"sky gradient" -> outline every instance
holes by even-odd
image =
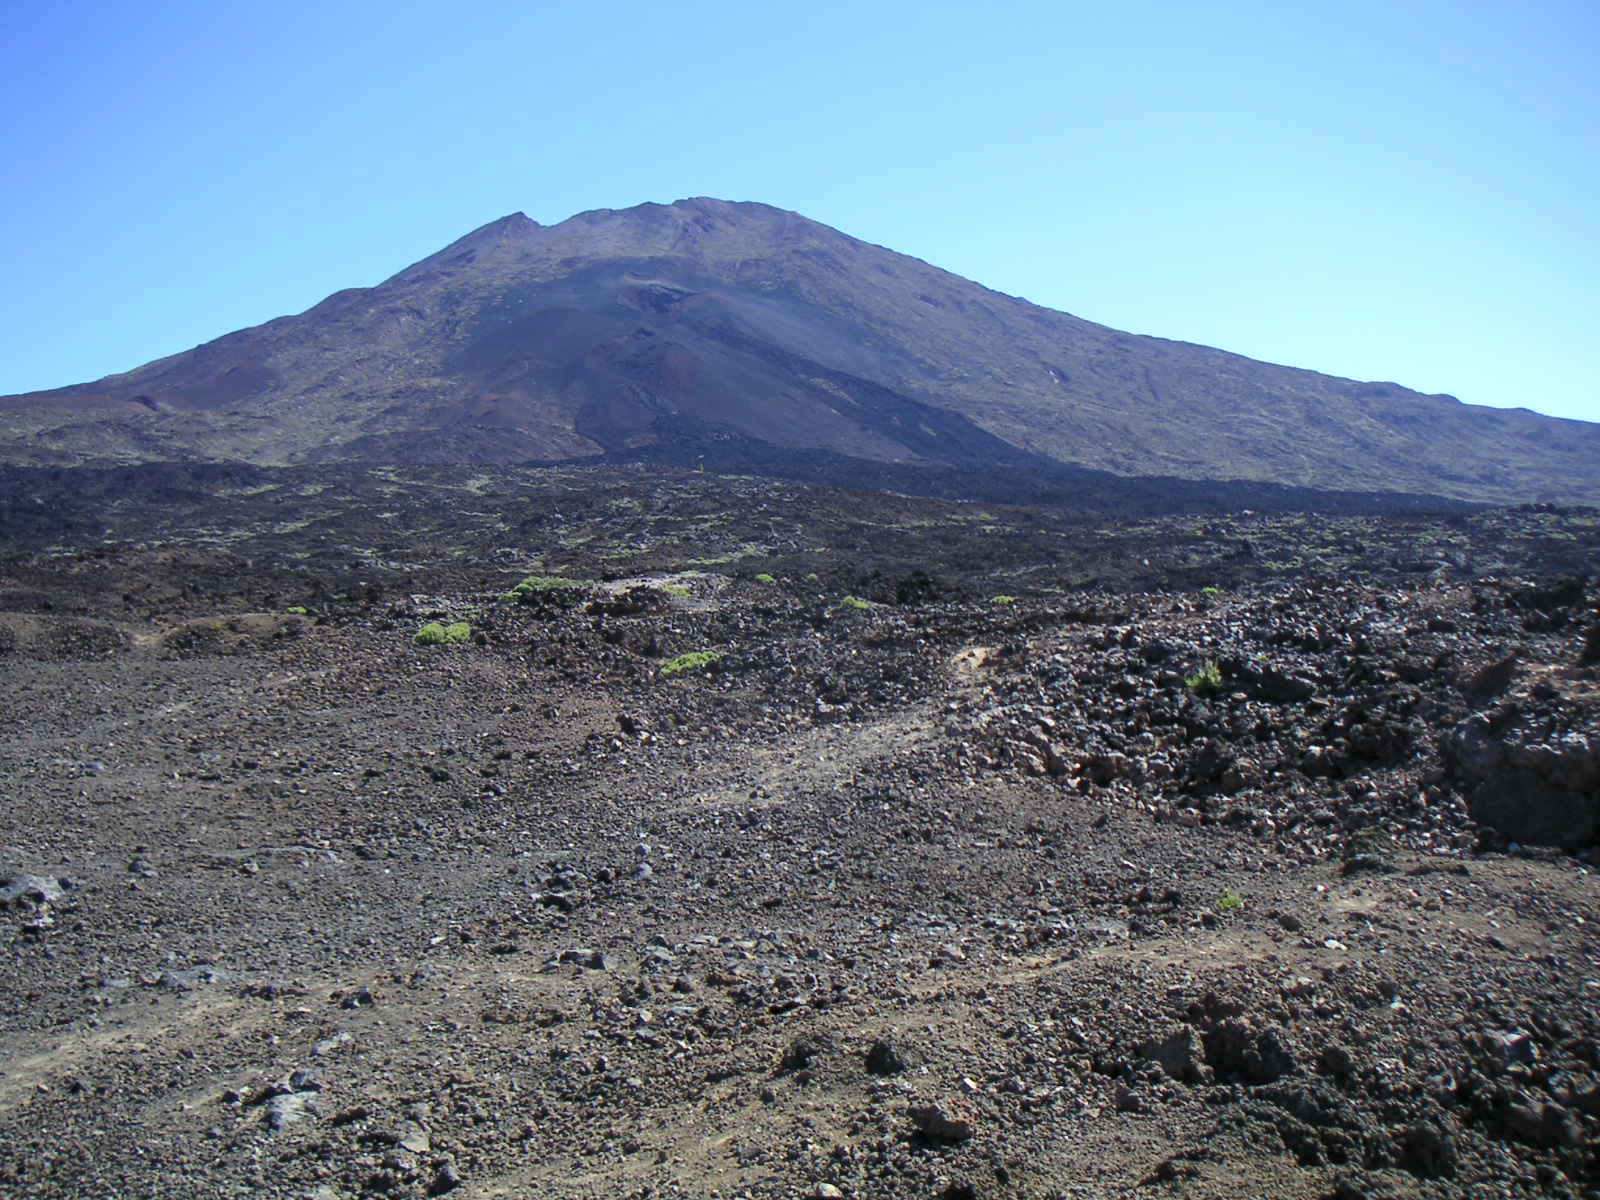
[[[479,225],[516,210],[549,224],[583,210],[702,195],[775,204],[1039,304],[1128,331],[1203,343],[1273,362],[1563,416],[1600,421],[1600,71],[1600,7],[1591,3],[1146,3],[1121,14],[1078,3],[813,3],[800,8],[621,1],[601,8],[515,3],[338,2],[229,5],[6,0],[0,7],[0,147],[11,178],[0,199],[7,283],[0,301],[0,394],[88,381],[309,306],[337,289],[374,284]]]

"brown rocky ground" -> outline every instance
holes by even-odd
[[[675,472],[299,472],[201,480],[115,504],[84,477],[10,479],[0,590],[0,944],[0,1193],[21,1196],[1306,1196],[1588,1196],[1600,1189],[1600,862],[1600,613],[1594,584],[1600,513],[1542,508],[1333,517],[1290,513],[1126,518],[833,493]],[[467,643],[421,647],[413,635],[429,620],[470,622]],[[591,582],[501,598],[528,574]],[[722,657],[674,674],[663,668],[699,650]]]

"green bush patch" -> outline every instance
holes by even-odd
[[[679,655],[663,665],[660,670],[663,677],[671,677],[704,669],[720,660],[723,656],[720,651],[706,650]]]
[[[870,602],[853,595],[846,595],[840,603],[839,608],[860,611],[870,610],[872,606]]]
[[[1186,678],[1185,682],[1187,687],[1198,694],[1211,694],[1221,690],[1224,682],[1219,664],[1214,660],[1207,660],[1196,673]]]
[[[465,643],[470,640],[472,633],[472,626],[466,622],[454,622],[448,625],[437,622],[431,622],[421,627],[413,638],[416,645],[445,645]]]
[[[1016,603],[1017,597],[1007,594],[1000,594],[992,597],[991,602],[997,605],[1011,605]]]
[[[529,602],[531,597],[555,591],[584,590],[597,586],[595,580],[542,575],[530,575],[522,580],[501,598],[510,602]]]
[[[758,574],[754,577],[755,581],[762,584],[771,585],[777,582],[776,578],[770,573],[763,572]]]

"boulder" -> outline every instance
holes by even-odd
[[[1447,766],[1464,792],[1472,819],[1514,841],[1575,851],[1600,842],[1600,730],[1594,713],[1526,713],[1519,705],[1506,705],[1493,714],[1476,714],[1447,733],[1441,748]]]

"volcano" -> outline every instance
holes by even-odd
[[[922,469],[1047,477],[1082,471],[1401,493],[1499,503],[1538,500],[1600,502],[1600,425],[1462,404],[1454,398],[1250,360],[1218,349],[1121,332],[1012,297],[770,205],[699,198],[581,214],[549,227],[516,213],[486,225],[374,287],[340,291],[313,307],[96,382],[0,399],[0,464],[24,466],[219,460],[257,464],[711,461],[758,470],[799,459],[895,469],[902,480]]]

